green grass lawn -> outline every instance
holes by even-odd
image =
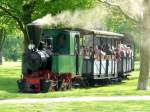
[[[61,103],[53,103],[31,104],[0,104],[0,111],[3,112],[149,112],[150,110],[150,102],[146,101],[145,102],[141,101],[132,101],[128,102],[81,102]]]
[[[54,97],[70,97],[89,96],[114,96],[133,95],[150,95],[150,91],[142,91],[136,90],[138,74],[139,74],[138,67],[139,67],[139,63],[136,63],[136,70],[130,74],[133,75],[129,77],[129,80],[126,80],[119,84],[111,85],[102,87],[98,87],[85,89],[73,89],[70,91],[66,91],[62,92],[62,91],[57,92],[53,92],[36,94],[28,94],[18,93],[18,90],[16,81],[20,78],[21,72],[21,63],[19,62],[15,63],[11,62],[7,62],[3,64],[5,65],[0,66],[0,99],[13,98],[35,98]]]

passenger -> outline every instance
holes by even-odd
[[[106,54],[102,49],[102,47],[98,46],[99,52],[99,54],[105,56]]]
[[[125,55],[124,47],[122,46],[120,46],[119,52],[120,58],[123,58]]]
[[[47,40],[46,44],[47,42],[47,49],[49,49],[53,50],[53,37],[49,37],[48,39],[48,36],[46,42]]]
[[[80,55],[83,55],[84,57],[84,52],[85,46],[80,46]]]
[[[127,47],[127,56],[130,57],[132,56],[132,51],[131,47]]]
[[[94,47],[94,58],[97,58],[98,60],[99,54],[99,50],[97,45],[95,46]]]
[[[124,44],[123,50],[124,54],[124,57],[127,57],[127,45]]]
[[[90,55],[88,50],[85,46],[83,50],[83,55],[85,59],[90,59]]]
[[[115,58],[120,60],[121,58],[120,54],[118,49],[115,49],[114,52]]]
[[[115,47],[113,45],[112,47],[112,51],[115,51]]]
[[[88,50],[90,58],[92,57],[93,53],[93,48],[94,47],[90,46],[89,50]]]
[[[107,55],[112,55],[113,53],[111,47],[107,44],[106,44],[104,49],[104,53],[105,51]]]
[[[130,53],[130,48],[128,47],[126,47],[126,57],[129,57]]]

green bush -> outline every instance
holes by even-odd
[[[6,61],[10,60],[15,61],[22,59],[21,58],[23,46],[22,47],[23,42],[21,36],[20,38],[18,37],[14,37],[8,36],[5,41],[3,51],[3,56],[4,56]]]

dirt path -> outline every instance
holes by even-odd
[[[74,98],[76,97],[66,98],[67,97],[63,98],[34,98],[18,99],[12,99],[0,100],[0,104],[15,103],[45,103],[60,102],[83,102],[98,101],[150,101],[150,96],[113,96],[111,97],[80,97]]]

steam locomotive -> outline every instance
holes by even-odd
[[[35,93],[52,91],[57,90],[67,90],[73,87],[84,87],[97,85],[101,84],[102,85],[114,82],[118,82],[123,80],[127,75],[130,72],[134,70],[134,46],[132,42],[125,40],[125,35],[117,33],[98,30],[85,29],[73,28],[55,29],[43,28],[39,25],[29,24],[27,26],[28,34],[30,41],[27,52],[23,54],[22,65],[22,75],[21,79],[17,81],[20,92],[24,92]]]

